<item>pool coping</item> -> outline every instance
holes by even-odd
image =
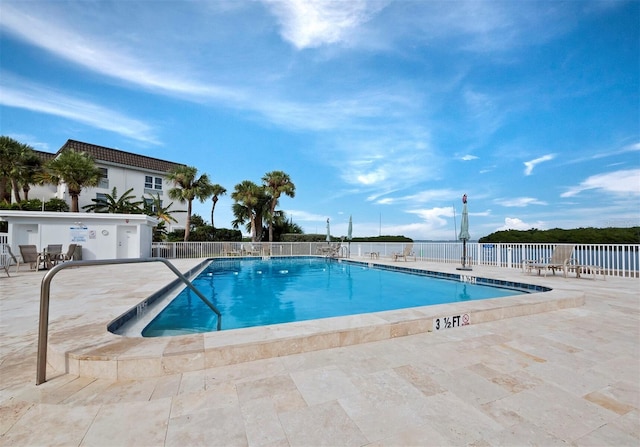
[[[444,318],[457,317],[457,325],[462,325],[464,319],[474,325],[486,322],[546,312],[584,305],[585,296],[584,292],[562,287],[553,288],[531,284],[535,288],[541,288],[545,291],[506,297],[427,306],[365,314],[328,318],[260,327],[153,338],[129,337],[114,334],[108,331],[106,325],[95,324],[71,328],[64,331],[51,331],[48,348],[48,361],[55,370],[80,376],[109,379],[136,379],[168,375],[275,357],[378,341],[434,331],[434,321],[445,323]],[[381,262],[342,260],[341,262],[372,264],[379,268],[403,269],[398,265]],[[471,272],[457,273],[435,272],[442,275],[464,277],[465,282],[480,278]],[[186,276],[197,274],[210,259],[209,258],[187,271]],[[150,296],[173,289],[175,284],[171,283]],[[145,309],[139,304],[125,313]],[[419,272],[432,270],[408,268]],[[450,324],[456,326],[455,319],[449,319]]]

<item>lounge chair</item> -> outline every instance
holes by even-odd
[[[39,270],[41,263],[46,268],[48,263],[46,257],[39,253],[35,245],[19,245],[20,252],[24,263],[29,263],[31,270]]]
[[[407,243],[404,248],[402,252],[398,253],[392,253],[392,255],[393,261],[397,261],[398,259],[402,258],[406,261],[407,261],[407,257],[413,256],[415,262],[416,258],[413,252],[413,243]]]
[[[247,250],[246,248],[246,254],[249,256],[260,256],[262,248],[260,244],[251,244]]]
[[[61,254],[62,256],[62,244],[49,244],[46,249],[46,254],[51,262],[54,266],[60,259]]]
[[[527,272],[537,270],[539,276],[543,270],[544,272],[544,277],[551,270],[555,276],[556,270],[562,270],[564,278],[567,274],[570,268],[574,268],[576,267],[573,263],[572,258],[574,249],[574,245],[555,245],[552,255],[548,260],[542,259],[538,261],[525,261],[524,267]]]
[[[60,253],[57,258],[58,263],[59,262],[63,262],[72,260],[76,250],[77,244],[70,244],[66,253]]]
[[[316,254],[319,254],[328,257],[340,257],[341,253],[341,243],[334,244],[330,244],[325,246],[324,245],[318,246],[316,250]]]
[[[2,256],[3,262],[7,261],[3,266],[8,276],[9,274],[9,270],[11,266],[15,265],[16,267],[15,272],[17,273],[19,269],[21,260],[21,256],[15,256],[11,249],[10,245],[4,243],[0,252],[0,256]]]

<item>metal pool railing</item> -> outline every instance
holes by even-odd
[[[218,316],[217,331],[221,330],[221,314],[217,307],[213,304],[198,290],[193,285],[182,273],[166,259],[160,258],[135,258],[131,259],[111,259],[97,260],[71,261],[56,265],[46,273],[41,282],[39,329],[37,351],[37,370],[36,385],[40,385],[46,381],[47,350],[48,338],[49,306],[50,298],[50,284],[54,276],[62,269],[73,267],[105,265],[138,263],[153,262],[162,262],[213,311]]]
[[[600,267],[602,272],[609,276],[632,277],[640,277],[640,244],[563,244],[529,243],[489,243],[467,242],[468,264],[494,266],[504,268],[521,269],[524,261],[550,258],[555,245],[574,245],[573,259],[576,264]],[[196,258],[250,256],[305,256],[322,255],[326,242],[299,242],[255,243],[254,242],[174,242],[152,243],[153,256],[168,258]],[[460,263],[463,252],[462,242],[413,242],[413,250],[416,260],[454,264]],[[344,242],[339,253],[341,257],[393,259],[394,253],[402,253],[406,243]]]

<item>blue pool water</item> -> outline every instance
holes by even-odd
[[[331,258],[305,258],[216,260],[204,269],[193,282],[194,286],[222,312],[222,330],[374,312],[412,307],[518,295],[526,291],[462,282],[454,280],[373,268],[363,264],[336,261]],[[218,317],[190,290],[185,288],[149,324],[141,334],[146,337],[215,331]]]

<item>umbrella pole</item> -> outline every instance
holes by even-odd
[[[466,266],[467,257],[466,240],[467,239],[463,239],[463,248],[462,261],[461,259],[462,266],[455,269],[459,270],[463,270],[468,271],[472,270],[472,268]]]

